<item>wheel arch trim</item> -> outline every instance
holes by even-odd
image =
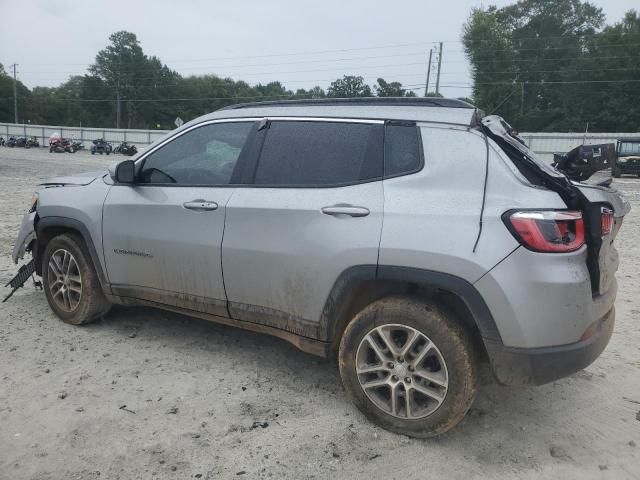
[[[446,273],[410,267],[385,265],[358,265],[346,269],[336,280],[326,301],[320,320],[320,332],[322,336],[321,340],[333,342],[336,336],[340,334],[341,323],[349,310],[352,292],[363,281],[383,282],[387,281],[402,284],[411,284],[432,289],[439,289],[452,293],[461,299],[469,311],[484,341],[503,343],[494,319],[483,297],[473,285],[465,279]]]
[[[55,216],[48,216],[46,217],[38,217],[36,227],[38,246],[35,254],[36,258],[36,263],[38,266],[41,262],[40,256],[44,249],[44,245],[40,245],[40,240],[44,231],[51,228],[61,228],[77,232],[83,239],[88,250],[102,290],[105,295],[112,295],[110,286],[104,273],[103,268],[92,238],[87,227],[79,220],[67,217]]]

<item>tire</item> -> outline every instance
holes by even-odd
[[[76,234],[69,233],[56,236],[48,242],[43,253],[42,274],[43,286],[49,305],[56,315],[66,323],[77,325],[85,324],[104,316],[111,308],[110,302],[105,298],[87,248],[82,238]],[[66,293],[57,293],[67,285]],[[58,274],[56,274],[53,264],[57,265]],[[61,285],[60,278],[67,282]],[[69,279],[64,278],[66,272]]]
[[[347,396],[368,419],[377,425],[390,431],[416,438],[428,438],[444,433],[460,422],[472,404],[477,390],[477,357],[468,332],[451,313],[438,306],[410,296],[394,296],[373,303],[356,315],[348,325],[341,339],[338,355],[340,374]],[[394,347],[396,353],[407,344],[402,342],[402,332],[406,332],[405,342],[414,334],[412,345],[404,358],[390,357],[389,363],[378,359],[370,346],[371,339],[377,344],[379,352],[386,355],[391,349],[383,346],[379,332],[397,336]],[[363,367],[381,363],[382,368],[370,373],[356,373],[356,365]],[[360,379],[373,385],[377,382],[392,382],[394,390],[388,384],[365,391]],[[393,414],[390,398],[392,390],[399,392],[396,402],[397,411]],[[425,346],[429,340],[436,348],[418,348],[421,344]],[[418,357],[423,350],[427,353],[419,361]],[[429,381],[420,375],[429,375]]]

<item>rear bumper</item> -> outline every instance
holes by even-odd
[[[599,356],[606,347],[612,335],[615,319],[615,310],[613,306],[603,317],[592,324],[587,331],[587,338],[571,344],[552,347],[528,348],[520,348],[506,347],[497,342],[486,341],[485,343],[496,378],[501,383],[507,385],[541,385],[570,375],[587,367]]]

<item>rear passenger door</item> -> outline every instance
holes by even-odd
[[[246,174],[250,185],[237,189],[227,204],[227,215],[222,251],[223,273],[231,317],[276,327],[308,337],[318,338],[321,313],[331,289],[339,275],[353,265],[376,265],[382,226],[383,200],[382,180],[383,160],[383,121],[299,119],[270,119],[261,131],[262,152]]]

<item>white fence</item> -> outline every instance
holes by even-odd
[[[123,141],[141,146],[145,146],[166,135],[170,131],[162,130],[105,129],[97,128],[27,125],[4,123],[0,123],[0,136],[4,136],[5,140],[10,136],[36,136],[42,146],[48,145],[48,138],[54,133],[58,133],[64,137],[82,141],[86,148],[90,146],[93,140],[102,138],[114,144],[118,144]],[[565,153],[577,146],[585,144],[615,143],[617,139],[627,137],[640,137],[640,133],[521,133],[520,135],[531,149],[548,161],[552,161],[554,153]]]
[[[89,148],[93,140],[103,138],[115,146],[123,141],[140,146],[145,146],[166,135],[167,130],[146,130],[124,129],[110,129],[58,126],[20,124],[0,123],[0,135],[6,140],[11,136],[24,136],[26,137],[35,136],[38,140],[41,146],[48,146],[48,139],[52,134],[57,133],[63,137],[83,142],[86,148]]]

